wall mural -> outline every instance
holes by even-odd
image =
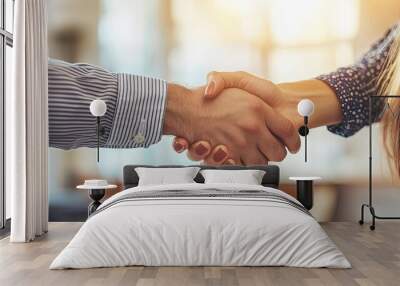
[[[207,79],[209,71],[244,71],[272,81],[262,81],[269,88],[279,88],[275,83],[289,82],[318,77],[355,62],[397,19],[397,14],[375,10],[362,1],[334,1],[328,5],[313,1],[215,1],[189,1],[177,0],[163,1],[59,0],[49,2],[49,19],[48,28],[50,60],[49,65],[49,92],[55,96],[48,102],[57,112],[51,112],[49,162],[50,220],[85,220],[90,200],[86,191],[78,191],[76,187],[89,179],[103,179],[117,187],[106,191],[106,198],[122,189],[122,167],[129,164],[171,164],[186,165],[199,164],[193,160],[203,158],[208,154],[206,163],[247,164],[265,164],[269,161],[278,161],[281,168],[281,188],[294,193],[295,187],[289,176],[317,176],[323,178],[314,197],[322,203],[312,211],[322,221],[358,218],[359,209],[351,207],[363,200],[368,169],[359,167],[366,165],[368,152],[367,130],[362,130],[347,140],[328,131],[325,127],[311,129],[307,137],[307,147],[294,154],[300,143],[305,144],[305,137],[281,136],[288,117],[295,130],[308,123],[307,114],[298,114],[296,101],[294,111],[285,117],[268,109],[272,106],[285,113],[289,103],[285,101],[269,102],[269,107],[264,106],[263,93],[258,97],[249,95],[253,90],[224,90],[222,76],[232,76],[232,83],[240,74],[217,74]],[[374,138],[374,153],[377,157],[374,172],[379,187],[385,190],[379,194],[384,198],[392,195],[395,188],[379,138]],[[94,98],[103,100],[106,106],[98,120],[89,107]],[[69,101],[66,95],[79,93],[81,101],[73,113],[64,113],[61,108],[77,103]],[[365,11],[383,20],[371,27],[361,11]],[[270,130],[261,137],[255,135],[261,122]],[[193,143],[202,139],[207,142],[191,146],[191,155],[185,149],[189,141]],[[262,122],[256,112],[261,107],[266,115]],[[114,98],[115,93],[125,101],[124,106]],[[62,125],[66,118],[75,122],[68,126]],[[389,211],[398,207],[389,203],[385,208]],[[275,152],[271,153],[271,145],[276,144]],[[284,155],[282,150],[294,151]],[[355,190],[347,193],[350,185]],[[128,99],[133,94],[136,100]]]

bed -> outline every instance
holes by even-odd
[[[165,166],[146,166],[130,165],[124,167],[124,190],[104,201],[97,211],[86,221],[75,236],[50,265],[50,269],[112,267],[138,265],[151,266],[277,266],[347,268],[352,266],[308,211],[299,201],[279,190],[279,168],[274,166],[241,167],[235,166],[217,167],[226,170],[242,170],[257,169],[267,171],[262,179],[261,185],[215,184],[205,184],[201,173],[195,177],[195,183],[143,186],[138,186],[139,178],[135,168],[140,167],[160,168]],[[216,168],[208,166],[199,166],[202,170]],[[181,166],[167,166],[172,169]]]

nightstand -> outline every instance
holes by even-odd
[[[292,180],[296,181],[297,187],[296,186],[297,192],[297,198],[303,205],[307,210],[311,210],[313,206],[313,181],[322,179],[320,178],[322,177],[289,177],[290,180]]]
[[[97,209],[101,204],[100,200],[104,197],[106,188],[107,189],[113,189],[118,187],[115,185],[110,185],[104,180],[86,180],[84,184],[82,185],[77,186],[76,188],[80,190],[88,190],[89,197],[93,200],[89,205],[88,208],[88,217],[97,210]]]

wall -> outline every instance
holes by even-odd
[[[100,65],[115,72],[126,72],[160,77],[191,86],[204,83],[206,74],[211,70],[245,70],[277,82],[298,80],[312,77],[332,71],[338,67],[350,64],[358,58],[394,23],[400,18],[400,2],[392,0],[344,0],[336,1],[314,0],[288,1],[224,1],[190,1],[176,0],[128,1],[92,0],[88,1],[52,0],[49,4],[49,43],[51,56],[71,61],[81,61]],[[293,186],[286,178],[296,175],[318,175],[324,178],[322,185],[316,187],[317,199],[324,208],[314,210],[322,220],[338,219],[343,220],[357,218],[360,203],[366,196],[368,145],[366,128],[348,140],[328,133],[324,127],[312,130],[310,137],[310,162],[304,165],[303,154],[291,155],[281,164],[283,188],[292,190]],[[70,207],[73,214],[78,208],[82,213],[87,202],[84,194],[75,192],[73,188],[85,178],[94,177],[106,177],[110,182],[121,183],[122,165],[136,163],[165,164],[192,164],[185,156],[175,154],[170,146],[171,138],[165,137],[161,142],[145,150],[101,150],[101,163],[95,163],[95,150],[82,149],[71,151],[50,150],[50,166],[51,205],[63,209]],[[378,127],[376,125],[374,143],[374,173],[376,186],[379,190],[379,206],[389,212],[397,210],[394,200],[400,201],[400,196],[393,192],[394,183],[390,175],[385,157],[381,150]]]

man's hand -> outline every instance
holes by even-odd
[[[205,98],[213,98],[226,88],[234,87],[242,89],[258,97],[271,106],[276,111],[291,121],[297,130],[302,124],[303,118],[297,114],[297,104],[303,99],[307,98],[312,100],[316,107],[315,111],[309,123],[309,127],[314,127],[336,124],[342,121],[342,114],[340,104],[335,94],[330,87],[323,82],[315,79],[289,83],[275,84],[267,80],[262,79],[244,72],[211,72],[208,76],[208,82],[205,94]],[[179,152],[189,149],[188,156],[200,160],[204,160],[208,163],[213,163],[207,155],[211,152],[212,145],[205,141],[198,141],[189,146],[189,143],[183,138],[175,138],[174,143],[174,149]],[[204,146],[206,156],[194,155],[196,150],[192,147],[200,145]],[[219,163],[233,164],[232,160]]]
[[[294,130],[298,129],[302,123],[301,119],[296,112],[297,101],[293,101],[290,97],[285,98],[282,94],[282,90],[278,86],[271,82],[254,76],[244,72],[211,72],[208,76],[208,83],[203,96],[209,100],[215,99],[224,89],[234,87],[244,90],[257,97],[274,109],[280,116],[290,119]],[[240,163],[233,160],[233,158],[229,158],[225,161],[215,162],[209,154],[213,154],[216,148],[212,149],[212,145],[203,139],[190,145],[184,137],[175,137],[173,145],[174,149],[180,153],[189,148],[188,157],[194,160],[203,160],[209,164],[236,164]],[[285,145],[291,153],[296,153],[300,146],[299,140],[297,145]],[[200,150],[204,150],[203,154],[198,154],[199,146],[203,146]],[[280,137],[283,144],[289,138]],[[270,161],[278,161],[273,156]],[[226,150],[225,146],[221,146],[217,147]]]
[[[246,164],[265,164],[269,161],[282,161],[286,155],[286,147],[294,153],[299,149],[300,141],[297,131],[292,122],[281,115],[259,98],[251,95],[245,91],[232,88],[224,89],[217,98],[209,99],[205,98],[205,88],[189,90],[170,84],[168,92],[167,105],[165,117],[164,134],[172,134],[187,139],[186,145],[190,142],[194,142],[204,139],[207,143],[194,144],[191,148],[191,159],[198,159],[202,157],[207,157],[208,163],[215,164],[222,163],[229,159],[227,163]],[[177,139],[174,144],[174,148],[178,150],[186,147],[179,143],[183,139]],[[210,153],[210,146],[219,146]]]

